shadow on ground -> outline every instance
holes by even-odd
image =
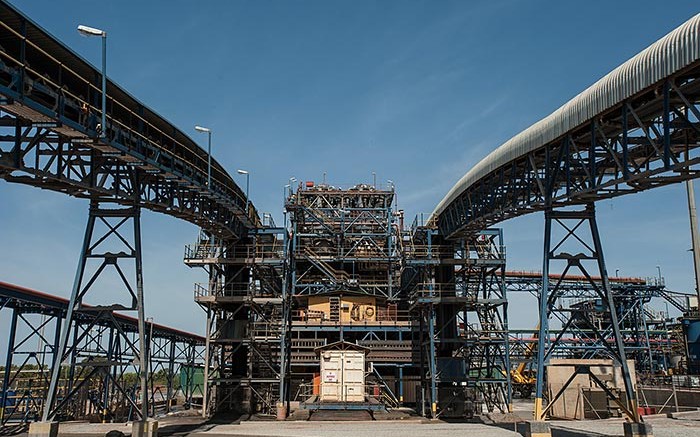
[[[27,432],[28,428],[27,424],[13,424],[11,425],[6,425],[0,426],[0,436],[12,436],[21,434]]]
[[[560,426],[552,426],[551,431],[552,437],[610,437],[612,434],[603,434],[596,432],[572,429]],[[522,421],[517,423],[508,423],[488,424],[492,426],[507,430],[518,432],[520,435],[525,436],[525,430],[526,424]]]

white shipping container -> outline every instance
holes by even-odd
[[[364,402],[365,398],[364,390],[365,358],[365,353],[362,351],[350,350],[326,350],[321,353],[321,377],[320,402]]]

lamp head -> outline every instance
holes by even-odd
[[[78,25],[77,29],[80,34],[84,36],[106,36],[106,32],[100,29],[87,26],[83,25]]]

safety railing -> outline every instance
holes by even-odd
[[[284,251],[281,244],[279,248],[250,245],[234,246],[226,248],[220,245],[214,244],[205,244],[195,243],[197,244],[185,245],[184,260],[227,259],[231,260],[242,259],[255,262],[274,261],[281,261],[284,257]]]
[[[258,295],[260,290],[252,283],[234,283],[224,284],[194,283],[194,295],[195,299],[206,297],[232,297],[253,296]]]
[[[214,259],[223,257],[223,247],[219,245],[211,244],[193,244],[189,245],[185,246],[184,260],[195,260]]]
[[[452,246],[440,245],[406,245],[404,248],[404,253],[406,257],[420,259],[435,258],[439,259],[450,258],[454,258],[455,253]]]
[[[320,246],[309,247],[303,240],[295,248],[295,254],[298,256],[311,256],[308,251],[311,250],[314,257],[319,258],[364,258],[376,260],[377,259],[385,259],[389,260],[398,256],[398,252],[396,247],[390,248],[382,243],[375,243],[375,240],[367,239],[359,242],[359,239],[354,242],[349,238],[350,242],[342,245]]]
[[[457,297],[458,295],[456,284],[452,283],[418,283],[410,293],[413,298],[432,298],[453,297]]]
[[[250,322],[248,325],[248,332],[250,336],[254,339],[280,339],[281,321],[266,321],[264,322]]]

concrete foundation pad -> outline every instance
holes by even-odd
[[[674,412],[667,413],[666,416],[669,418],[677,419],[681,419],[687,417],[693,417],[697,415],[699,411],[698,409],[695,409],[690,411]]]
[[[132,437],[158,437],[158,421],[150,419],[143,421],[134,421],[132,424]]]
[[[653,437],[653,433],[652,426],[648,423],[635,423],[625,422],[623,425],[625,437]]]
[[[539,421],[527,421],[525,425],[525,437],[551,437],[551,428],[549,422]]]
[[[59,422],[32,422],[29,427],[28,436],[31,437],[58,437]]]

